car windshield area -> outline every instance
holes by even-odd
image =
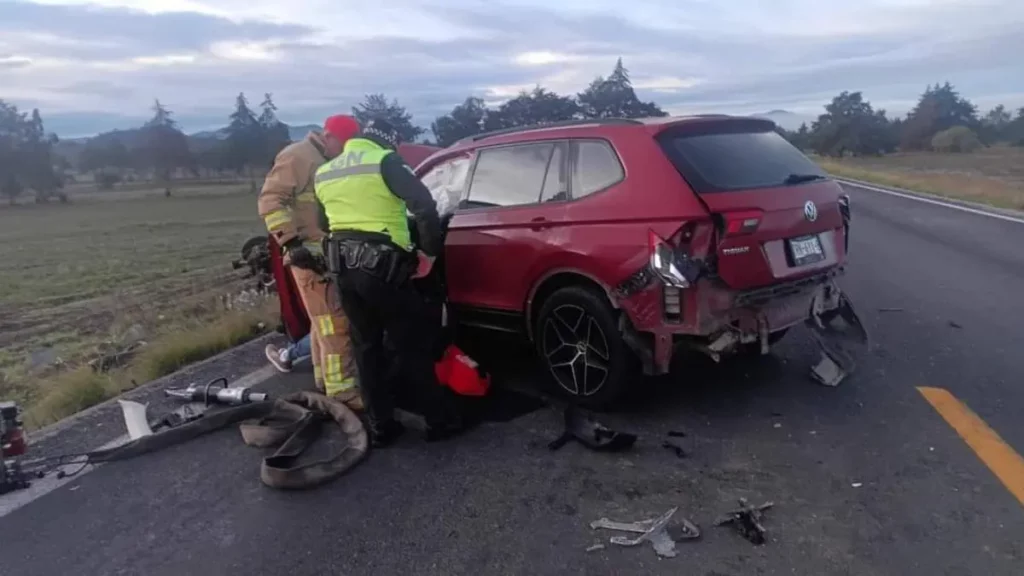
[[[719,130],[708,130],[698,133],[666,134],[659,137],[662,148],[681,174],[698,194],[790,186],[826,179],[829,175],[774,130],[740,131],[724,127]]]

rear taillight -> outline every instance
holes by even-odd
[[[667,286],[681,289],[688,288],[698,278],[700,271],[700,264],[681,252],[674,249],[672,245],[652,231],[649,231],[650,268],[661,281]]]
[[[723,213],[725,225],[725,237],[729,237],[746,235],[754,233],[760,225],[763,213],[757,210]]]

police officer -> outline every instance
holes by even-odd
[[[412,392],[417,395],[428,425],[427,441],[447,438],[463,428],[447,393],[437,381],[434,369],[434,341],[424,336],[435,331],[417,329],[431,321],[429,310],[410,280],[428,275],[435,257],[442,249],[442,230],[434,201],[428,190],[396,152],[400,136],[389,122],[380,119],[368,122],[357,136],[347,142],[341,155],[317,169],[314,188],[330,233],[328,252],[332,272],[336,273],[343,307],[350,324],[350,331],[372,443],[379,448],[390,444],[405,430],[394,417],[394,380],[385,376],[389,365],[397,361]],[[413,246],[407,212],[412,214],[417,226],[419,246]],[[389,358],[384,339],[385,331],[398,358]]]

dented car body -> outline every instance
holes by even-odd
[[[695,349],[718,361],[740,352],[768,353],[772,344],[797,324],[810,325],[824,347],[819,380],[834,386],[852,367],[849,342],[866,342],[866,334],[836,282],[846,261],[851,207],[840,186],[774,131],[771,121],[722,116],[635,120],[599,120],[504,131],[467,138],[430,156],[416,170],[435,196],[447,227],[443,266],[451,316],[458,323],[522,333],[532,341],[562,392],[590,405],[609,405],[634,382],[637,368],[650,375],[668,372],[675,350]]]

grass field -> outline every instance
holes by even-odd
[[[128,386],[162,374],[248,338],[257,318],[267,318],[263,304],[250,312],[226,312],[221,298],[243,287],[242,272],[231,270],[230,261],[238,257],[241,244],[251,235],[264,233],[248,183],[180,187],[167,199],[160,188],[71,194],[71,204],[27,205],[0,209],[0,397],[23,401],[38,425],[58,418]],[[75,369],[98,354],[105,345],[119,345],[139,337],[148,343],[128,372],[96,377],[89,368]]]
[[[880,184],[946,196],[952,198],[983,203],[998,207],[1024,210],[1024,148],[997,146],[966,154],[924,153],[902,153],[879,157],[833,159],[815,158],[826,170],[837,176],[873,182]]]

